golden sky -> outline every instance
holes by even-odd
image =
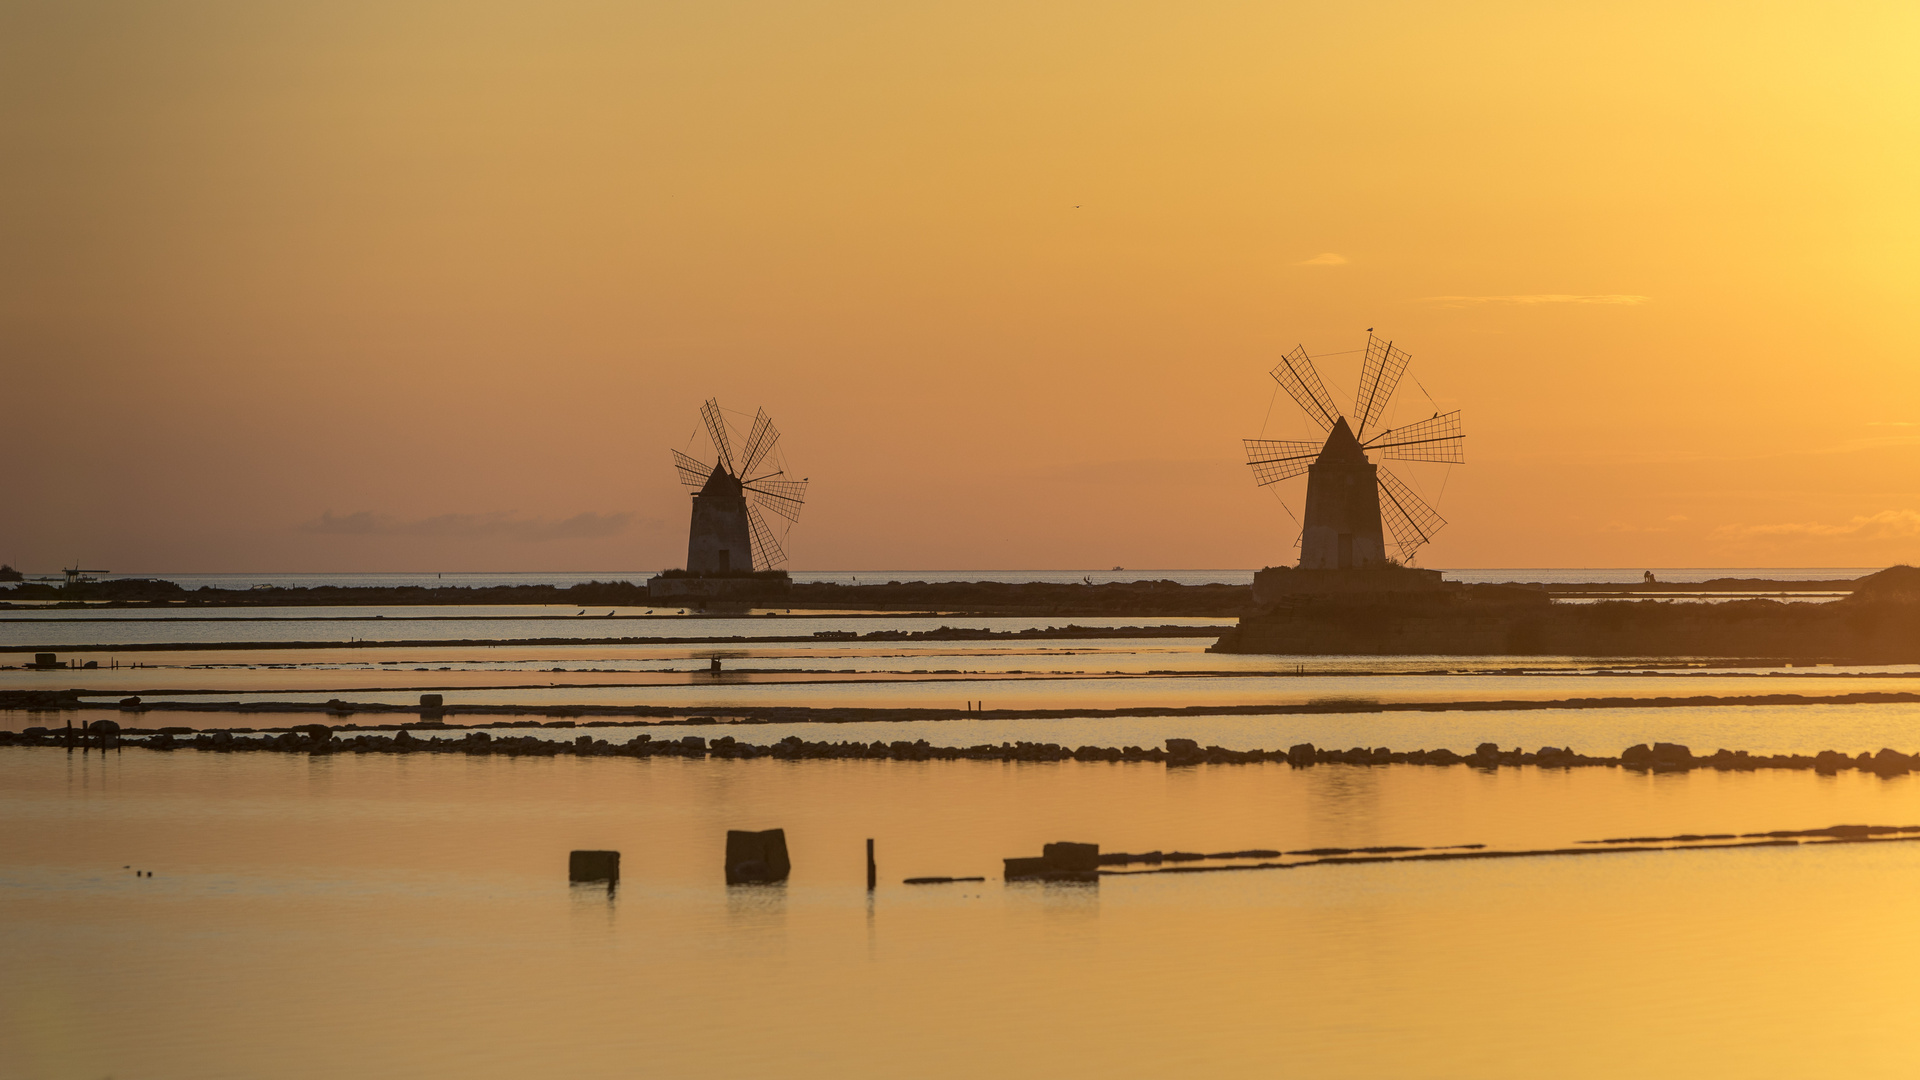
[[[665,450],[687,444],[701,399],[772,413],[811,498],[787,545],[794,569],[1222,567],[1292,562],[1304,480],[1274,496],[1253,486],[1237,440],[1310,433],[1264,372],[1295,343],[1328,355],[1359,348],[1370,325],[1414,355],[1400,419],[1463,407],[1470,464],[1402,469],[1451,522],[1420,558],[1428,566],[1865,566],[1920,559],[1920,63],[1920,9],[1911,5],[862,3],[0,3],[0,559],[43,572],[74,559],[118,571],[654,569],[684,560],[686,502]],[[1327,381],[1350,395],[1357,357],[1328,356]]]

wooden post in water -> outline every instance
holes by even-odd
[[[868,838],[866,842],[867,870],[867,889],[870,893],[875,890],[877,881],[877,868],[875,860],[875,848],[873,838]]]

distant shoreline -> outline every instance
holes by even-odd
[[[771,606],[794,611],[1063,616],[1240,616],[1252,605],[1251,585],[1185,584],[1163,579],[1089,584],[1048,582],[891,582],[883,584],[794,583],[789,594]],[[591,582],[567,586],[524,584],[473,586],[286,586],[234,589],[204,586],[192,590],[162,579],[116,579],[65,586],[29,581],[0,591],[0,610],[29,611],[62,604],[92,608],[443,606],[571,605],[580,608],[686,609],[685,601],[654,600],[643,582]],[[1514,586],[1539,589],[1550,596],[1589,599],[1658,599],[1723,594],[1849,593],[1858,579],[1795,580],[1729,577],[1697,582],[1516,582]]]

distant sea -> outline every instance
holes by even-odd
[[[205,586],[227,589],[245,589],[257,585],[292,587],[474,587],[528,585],[568,586],[596,581],[642,582],[656,570],[602,570],[493,573],[316,573],[282,572],[191,574],[159,573],[102,575],[105,580],[139,577],[172,581],[189,590]],[[1254,569],[1108,569],[1104,570],[910,570],[794,571],[793,580],[804,583],[879,584],[890,582],[943,582],[972,581],[1068,583],[1100,583],[1167,580],[1186,585],[1251,583]],[[1445,579],[1470,583],[1537,582],[1635,583],[1649,569],[1663,582],[1696,582],[1719,578],[1755,578],[1786,581],[1853,579],[1881,568],[1821,568],[1633,567],[1629,568],[1508,568],[1444,569]],[[50,580],[45,574],[30,574],[28,580]]]

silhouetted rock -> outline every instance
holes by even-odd
[[[1694,762],[1689,746],[1660,742],[1656,742],[1651,749],[1650,754],[1654,764],[1672,767],[1688,767]]]

